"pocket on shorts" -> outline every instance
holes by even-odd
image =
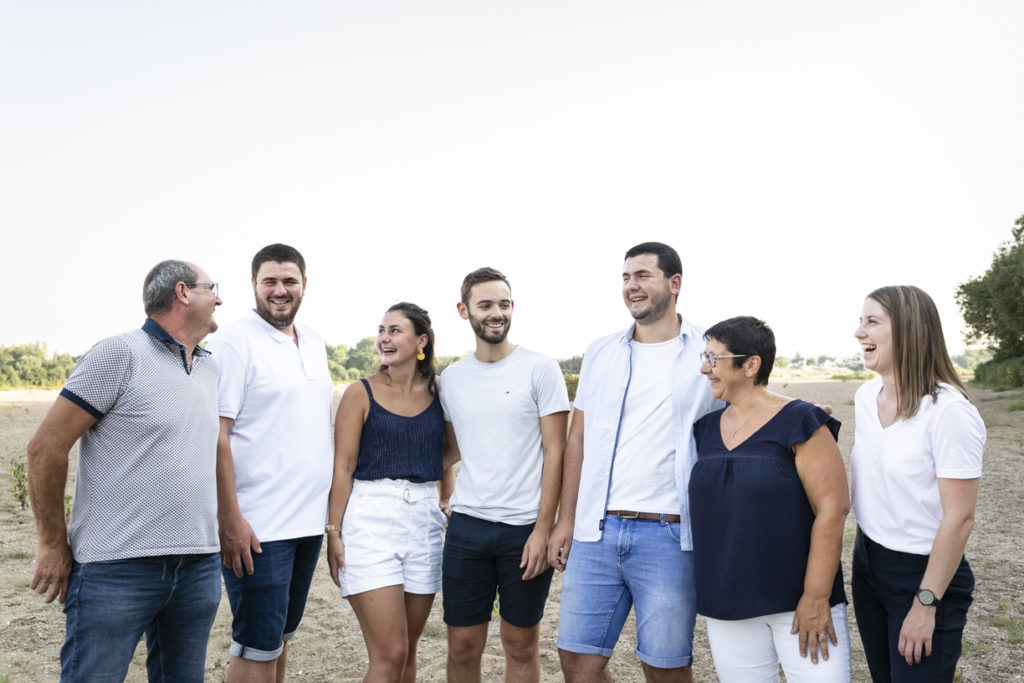
[[[677,545],[681,543],[680,523],[674,523],[668,522],[663,525],[668,535]]]

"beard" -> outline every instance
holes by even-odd
[[[511,326],[511,318],[499,318],[491,317],[482,319],[470,316],[469,320],[474,333],[482,340],[491,344],[500,344],[505,341]],[[505,326],[500,330],[489,329],[485,325],[489,322],[501,320]]]
[[[301,303],[301,299],[291,299],[292,306],[286,314],[282,315],[275,315],[263,300],[257,297],[256,302],[256,311],[261,318],[276,328],[280,329],[288,327],[292,324],[296,316]]]

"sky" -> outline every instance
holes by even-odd
[[[249,262],[260,246],[281,240],[300,249],[307,260],[308,289],[298,320],[316,328],[329,344],[352,344],[374,333],[386,307],[409,300],[431,311],[440,355],[460,354],[473,348],[472,331],[455,311],[464,274],[486,264],[508,274],[516,301],[511,341],[559,358],[582,354],[589,342],[631,323],[621,297],[622,254],[638,241],[661,240],[677,248],[685,266],[678,311],[702,326],[736,315],[758,315],[775,329],[780,355],[856,355],[854,331],[865,294],[886,284],[916,284],[938,303],[952,353],[965,346],[955,293],[958,283],[983,274],[1024,207],[1024,41],[1019,40],[1024,4],[1018,0],[862,2],[653,0],[625,3],[600,0],[249,2],[0,2],[0,251],[9,287],[0,345],[42,341],[53,351],[80,354],[101,338],[142,324],[141,285],[147,270],[166,257],[196,262],[221,284],[221,325],[252,308]]]

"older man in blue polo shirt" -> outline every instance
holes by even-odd
[[[217,327],[212,315],[219,304],[218,288],[201,268],[181,261],[163,261],[152,269],[144,281],[143,296],[147,318],[141,329],[104,339],[81,358],[29,445],[29,488],[38,530],[38,547],[31,589],[66,604],[66,639],[61,651],[62,681],[124,680],[137,643],[145,633],[148,647],[147,668],[150,680],[203,681],[207,640],[220,600],[215,466],[218,430],[216,366],[198,343]],[[65,526],[64,497],[70,449],[80,437],[77,478],[70,523]]]

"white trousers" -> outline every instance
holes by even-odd
[[[828,643],[829,660],[824,660],[819,652],[817,665],[812,663],[810,656],[800,657],[798,635],[791,633],[794,611],[741,620],[722,620],[706,618],[706,626],[718,679],[723,683],[775,683],[779,682],[778,667],[781,662],[788,683],[849,683],[851,679],[851,649],[845,604],[840,603],[830,609],[838,644]]]

